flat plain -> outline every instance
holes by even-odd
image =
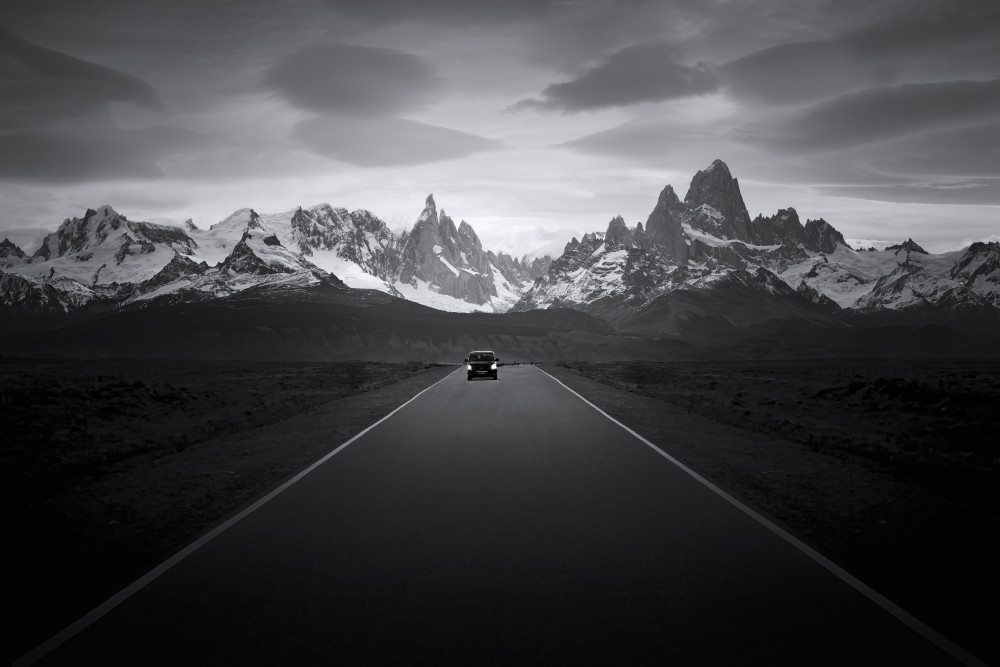
[[[2,457],[0,527],[5,537],[3,594],[17,610],[0,657],[9,662],[54,634],[218,523],[311,464],[455,368],[438,364],[353,362],[328,363],[137,361],[25,361],[6,359],[0,363],[0,451]]]
[[[999,657],[990,645],[991,618],[977,611],[997,594],[995,531],[1000,510],[997,482],[1000,471],[1000,417],[993,408],[1000,398],[1000,363],[948,361],[823,361],[811,362],[559,362],[539,366],[703,476],[749,504],[930,625],[988,660]],[[0,365],[0,418],[3,506],[0,523],[7,539],[5,597],[19,609],[3,657],[13,659],[68,624],[186,544],[269,491],[451,371],[456,366],[415,362],[262,363],[224,362],[31,361],[6,359]]]
[[[755,362],[572,362],[541,364],[542,368],[681,462],[741,499],[924,622],[990,662],[1000,659],[990,614],[982,614],[1000,594],[996,565],[1000,558],[994,534],[1000,518],[1000,364],[992,361],[759,361]]]

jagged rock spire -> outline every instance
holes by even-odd
[[[626,249],[632,247],[632,232],[628,228],[623,218],[619,215],[612,219],[610,222],[605,235],[605,244],[609,250],[618,249]]]
[[[646,236],[654,243],[663,246],[671,257],[680,262],[688,260],[688,249],[684,236],[680,220],[684,210],[684,206],[680,201],[671,185],[666,185],[659,195],[656,206],[647,218],[645,229]]]
[[[723,215],[725,222],[722,231],[729,238],[750,241],[749,225],[750,219],[736,179],[732,176],[728,167],[722,160],[717,159],[707,168],[696,173],[685,197],[685,204],[692,208],[704,205],[710,206]]]

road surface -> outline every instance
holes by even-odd
[[[45,664],[617,664],[731,665],[960,664],[941,642],[912,626],[829,567],[633,435],[534,366],[502,367],[499,380],[467,381],[461,368],[278,491],[191,547],[28,656]]]

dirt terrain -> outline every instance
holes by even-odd
[[[0,487],[3,499],[0,520],[5,542],[3,597],[17,614],[6,630],[2,656],[7,664],[88,611],[226,517],[318,459],[454,369],[437,364],[352,362],[310,363],[4,361],[0,363]]]
[[[1000,661],[991,615],[978,610],[991,608],[1000,592],[996,567],[1000,554],[994,540],[1000,512],[1000,364],[993,362],[867,361],[851,362],[716,362],[712,363],[588,362],[544,364],[540,366],[668,453],[759,510],[920,619],[988,661]]]

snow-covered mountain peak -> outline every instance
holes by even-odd
[[[219,267],[230,273],[263,275],[277,273],[318,272],[318,268],[297,254],[284,247],[273,230],[260,221],[260,217],[254,212],[240,240]]]
[[[103,205],[95,209],[87,209],[82,218],[65,219],[56,232],[46,236],[39,247],[32,256],[33,260],[45,261],[71,253],[85,252],[92,247],[100,245],[114,232],[121,228],[128,221],[109,205]]]
[[[351,212],[349,216],[357,226],[364,229],[369,232],[374,233],[388,232],[389,230],[387,225],[370,211],[366,209],[357,209]]]
[[[78,287],[65,288],[75,294],[74,299],[85,293],[93,296],[91,287],[108,286],[142,282],[156,274],[178,253],[190,256],[198,244],[180,227],[129,220],[106,204],[93,209],[88,208],[82,217],[67,219],[52,233],[46,236],[31,258],[18,257],[14,260],[15,253],[2,262],[4,267],[32,280],[63,281],[63,285],[72,283]]]
[[[326,203],[275,213],[259,213],[253,208],[240,208],[207,229],[201,229],[190,219],[178,227],[129,221],[108,205],[88,210],[83,217],[65,221],[54,234],[50,234],[37,257],[19,258],[20,249],[8,241],[0,245],[0,270],[18,275],[3,283],[15,291],[34,294],[53,289],[59,292],[58,309],[76,308],[93,299],[106,299],[110,305],[144,304],[161,297],[177,300],[225,297],[254,286],[300,286],[319,282],[378,290],[444,310],[504,312],[549,268],[549,256],[521,261],[503,253],[486,252],[472,225],[463,220],[458,226],[429,194],[423,211],[412,229],[398,236],[368,209],[347,210]]]
[[[892,250],[898,255],[902,253],[908,254],[912,252],[918,253],[926,255],[930,253],[925,250],[911,238],[909,238],[904,242],[899,244],[888,246],[885,250]]]
[[[93,209],[88,209],[85,215],[84,220],[87,224],[98,225],[105,221],[118,218],[124,220],[125,218],[116,212],[110,204],[105,204]]]
[[[1000,242],[975,242],[966,249],[952,267],[949,274],[951,278],[962,281],[963,285],[996,306],[1000,308]]]
[[[7,238],[5,238],[0,244],[0,260],[12,257],[20,259],[24,259],[26,255],[21,248]]]
[[[636,316],[649,325],[651,313],[666,313],[675,293],[683,302],[686,289],[754,291],[766,286],[768,293],[790,305],[789,316],[803,303],[828,314],[847,308],[867,312],[921,308],[985,308],[1000,303],[1000,245],[979,245],[962,252],[929,255],[912,240],[879,252],[859,252],[850,248],[842,234],[824,219],[801,221],[794,207],[780,209],[774,216],[749,219],[738,183],[725,163],[719,159],[695,175],[683,203],[669,185],[663,188],[644,227],[638,224],[632,231],[620,219],[612,219],[605,233],[595,232],[571,240],[543,277],[520,299],[514,310],[568,306],[622,323]],[[728,297],[718,294],[721,303]]]
[[[253,209],[250,209],[249,215],[249,219],[247,223],[247,229],[251,229],[255,228],[260,229],[265,229],[260,217]]]
[[[237,229],[241,230],[245,229],[250,220],[251,214],[257,215],[251,208],[242,208],[235,211],[221,221],[210,226],[209,230],[216,230]]]

